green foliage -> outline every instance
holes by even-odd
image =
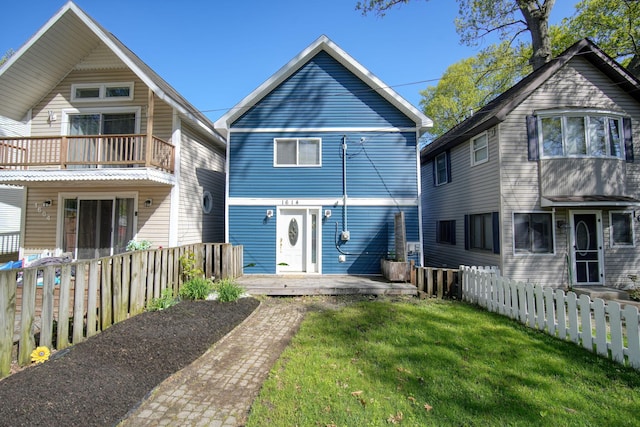
[[[215,290],[218,294],[218,300],[222,302],[233,302],[239,299],[241,295],[246,291],[234,281],[231,279],[224,279],[219,281],[215,285]]]
[[[150,248],[152,244],[151,242],[147,240],[138,241],[131,239],[128,243],[126,247],[127,252],[128,251],[145,250]]]
[[[197,260],[195,255],[193,251],[188,251],[178,258],[181,266],[182,272],[182,276],[185,281],[189,281],[195,278],[204,278],[204,273],[202,269],[197,267]]]
[[[214,286],[210,279],[206,279],[203,277],[193,277],[193,278],[184,283],[180,289],[179,294],[181,298],[191,300],[202,300],[206,299],[209,294],[214,290]]]
[[[8,49],[2,57],[0,57],[0,68],[15,52],[12,50],[14,49]]]
[[[636,423],[640,396],[640,377],[637,371],[597,356],[576,345],[525,327],[509,319],[466,304],[412,300],[408,302],[363,302],[339,309],[308,313],[298,332],[270,373],[252,407],[247,426],[281,425],[320,426],[376,426],[397,424],[404,426],[553,426],[632,425]]]
[[[161,292],[161,296],[158,298],[154,298],[148,306],[146,311],[159,311],[170,307],[174,305],[179,301],[174,297],[173,293],[173,289],[167,288]]]

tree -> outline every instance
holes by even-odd
[[[1,57],[0,58],[0,68],[15,52],[11,49],[10,49]]]
[[[521,34],[528,31],[531,36],[532,53],[529,61],[535,70],[551,59],[551,46],[548,23],[555,0],[457,0],[459,7],[459,16],[456,20],[456,28],[463,42],[469,45],[474,45],[481,39],[489,34],[496,33],[501,41],[507,41],[511,44],[517,41]],[[388,10],[395,6],[408,3],[410,0],[363,0],[356,3],[356,9],[361,10],[363,14],[373,12],[380,16],[384,16]]]
[[[439,136],[474,113],[496,96],[514,84],[532,69],[527,62],[529,51],[524,48],[513,48],[506,41],[499,45],[493,45],[483,50],[479,55],[461,60],[449,66],[436,86],[430,86],[421,92],[422,97],[420,104],[425,114],[433,120],[434,126],[430,129],[426,139],[433,138]]]

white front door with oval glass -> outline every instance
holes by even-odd
[[[278,210],[277,219],[277,253],[276,260],[277,264],[276,273],[318,273],[318,216],[319,209],[283,209]]]
[[[600,211],[571,211],[571,231],[572,247],[571,247],[573,278],[573,284],[582,285],[591,285],[604,283],[604,275],[602,262],[603,256],[602,238],[603,240],[601,215]]]

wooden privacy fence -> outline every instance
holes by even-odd
[[[14,345],[17,341],[17,360],[20,365],[29,364],[31,351],[38,345],[60,350],[73,344],[81,342],[114,324],[142,312],[153,299],[160,297],[163,289],[171,288],[176,296],[183,282],[180,266],[180,256],[193,251],[198,268],[204,271],[206,276],[218,279],[235,278],[242,275],[243,247],[229,244],[213,244],[207,243],[160,249],[129,252],[110,257],[63,264],[0,271],[0,378],[8,375],[13,357]]]
[[[640,319],[637,307],[630,304],[622,307],[620,303],[613,301],[606,302],[598,298],[592,301],[588,295],[582,295],[578,298],[574,292],[565,292],[561,289],[555,289],[537,284],[526,284],[506,279],[477,268],[461,266],[463,300],[477,304],[489,310],[517,320],[531,328],[536,328],[562,340],[570,340],[590,351],[640,370]]]
[[[412,283],[416,286],[421,297],[452,298],[461,299],[461,288],[459,285],[459,270],[457,269],[426,267],[414,267],[415,280],[412,276]]]

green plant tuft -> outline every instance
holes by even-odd
[[[194,277],[183,284],[180,290],[179,294],[181,298],[191,300],[204,300],[214,289],[213,283],[210,280],[203,277]]]
[[[167,288],[161,292],[161,296],[158,298],[154,298],[151,302],[147,308],[147,311],[159,311],[170,307],[174,305],[179,301],[174,297],[173,293],[173,289]]]
[[[150,248],[152,244],[151,242],[147,240],[138,241],[131,239],[128,243],[126,247],[127,252],[128,251],[145,250]]]
[[[187,282],[195,278],[199,278],[204,277],[204,271],[197,267],[197,262],[196,257],[193,251],[188,251],[179,257],[180,267],[181,265],[182,276],[185,282]]]
[[[246,291],[231,279],[224,279],[219,281],[215,285],[215,289],[218,294],[218,300],[222,302],[233,302],[239,299],[241,295]]]

